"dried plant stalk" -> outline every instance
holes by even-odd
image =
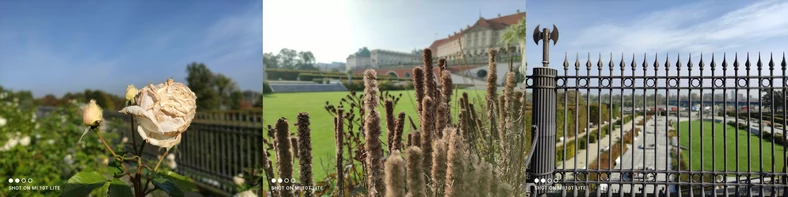
[[[344,121],[344,112],[343,108],[339,108],[337,115],[334,119],[334,124],[335,126],[334,133],[336,152],[336,158],[335,158],[337,177],[339,180],[336,185],[339,192],[339,196],[345,196],[344,191],[344,183],[345,178],[344,174],[343,155],[344,129],[343,125]]]
[[[376,72],[371,69],[364,72],[365,94],[364,103],[366,116],[365,119],[364,129],[366,133],[365,138],[366,154],[366,161],[368,177],[368,193],[370,197],[382,196],[382,194],[385,190],[385,186],[383,182],[383,151],[380,138],[381,133],[380,122],[380,116],[377,110],[379,105],[378,92],[378,84],[376,78]]]
[[[417,67],[413,69],[413,73],[414,89],[415,90],[417,107],[418,113],[420,117],[421,115],[423,110],[422,101],[425,96],[426,92],[424,84],[425,82],[425,71],[421,67]]]
[[[467,157],[467,151],[463,141],[462,137],[454,132],[450,132],[448,136],[449,136],[449,143],[447,153],[447,166],[446,179],[445,196],[450,197],[461,196],[465,194],[463,186],[465,185],[463,175],[465,174],[466,164],[465,160]]]
[[[432,57],[431,50],[427,48],[426,47],[423,51],[423,63],[424,67],[425,77],[424,81],[427,93],[426,96],[428,96],[434,99],[438,100],[440,99],[437,99],[440,95],[437,94],[438,92],[435,73],[432,63]]]
[[[411,146],[406,149],[407,176],[407,181],[409,192],[409,197],[426,197],[426,184],[424,176],[424,169],[422,168],[423,158],[423,152],[419,147],[415,146]]]
[[[406,172],[405,165],[406,165],[401,156],[399,151],[395,151],[385,160],[385,179],[386,197],[400,197],[406,195],[406,180],[405,176]]]
[[[444,196],[444,191],[447,167],[447,158],[448,144],[445,139],[440,139],[435,141],[434,145],[433,160],[433,167],[431,173],[432,180],[433,186],[433,196]],[[447,136],[452,135],[448,133],[456,133],[456,131],[447,128],[445,132]]]
[[[437,138],[439,139],[443,137],[443,129],[445,129],[448,124],[450,115],[448,111],[449,110],[447,105],[445,102],[442,102],[438,103],[437,111],[435,121],[435,133]]]
[[[488,53],[488,73],[486,93],[486,105],[487,115],[489,120],[488,124],[490,125],[490,131],[497,131],[497,123],[496,118],[498,117],[496,114],[496,99],[498,98],[497,93],[497,71],[496,67],[495,58],[496,50],[490,49]]]
[[[277,159],[279,178],[284,179],[293,179],[293,161],[292,154],[290,151],[289,129],[289,125],[285,118],[280,118],[276,124],[276,139]],[[294,196],[291,190],[279,190],[279,196],[288,197]],[[281,183],[280,186],[285,187],[291,187],[293,183]]]
[[[264,180],[268,183],[269,187],[268,186],[269,191],[273,192],[273,187],[278,185],[272,181],[270,180],[275,177],[274,173],[273,164],[271,160],[269,159],[270,155],[271,154],[267,151],[271,149],[266,148],[263,153],[263,161],[264,169],[263,169],[266,176],[266,180]],[[271,125],[268,125],[268,133],[272,134],[275,133],[275,129],[272,128]],[[274,148],[270,146],[269,146],[267,138],[263,137],[263,141],[264,145],[270,148]]]
[[[434,111],[425,111],[422,115],[422,120],[420,120],[422,132],[421,135],[421,147],[424,153],[424,157],[423,164],[424,162],[424,167],[427,171],[431,170],[432,164],[432,144],[433,138],[435,131],[435,115]],[[435,102],[430,96],[424,98],[423,102],[423,106],[427,109],[432,109]]]
[[[293,154],[294,161],[299,159],[299,148],[298,137],[290,137],[291,151]]]
[[[311,140],[310,119],[308,113],[302,112],[297,116],[298,120],[297,124],[298,128],[298,145],[300,170],[299,182],[300,182],[302,186],[311,186],[315,184],[313,184],[312,161],[312,149]],[[304,197],[312,197],[313,193],[309,189],[304,192]]]
[[[404,111],[401,111],[398,115],[395,125],[395,135],[393,144],[394,148],[394,149],[402,151],[403,149],[402,140],[405,124],[405,115]]]
[[[394,105],[392,100],[386,99],[385,103],[384,104],[386,118],[387,134],[387,145],[388,153],[390,153],[391,154],[394,149],[395,133],[396,121],[394,115]]]
[[[479,170],[478,175],[479,173],[479,179],[476,190],[478,192],[476,196],[488,196],[490,193],[490,187],[492,183],[493,179],[492,169],[492,165],[488,163],[484,162],[480,162],[477,167]]]
[[[447,107],[447,112],[445,113],[449,114],[447,121],[447,125],[452,123],[451,108],[451,99],[453,92],[453,84],[450,71],[446,70],[442,70],[444,71],[441,71],[442,94],[443,102],[446,103]]]

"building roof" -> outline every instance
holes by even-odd
[[[468,30],[478,26],[490,28],[494,30],[499,30],[505,28],[506,26],[515,24],[521,19],[526,18],[526,12],[519,13],[505,16],[503,16],[491,19],[485,19],[481,17],[476,22],[473,26],[464,29],[460,32],[443,39],[437,40],[432,43],[429,48],[435,53],[437,51],[437,47],[441,45],[454,40],[463,36]]]

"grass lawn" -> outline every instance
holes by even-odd
[[[270,125],[274,125],[279,118],[284,117],[289,121],[291,133],[298,128],[294,126],[298,113],[303,112],[308,112],[310,117],[311,130],[312,134],[313,160],[313,170],[315,182],[325,179],[328,172],[333,172],[335,152],[334,131],[333,118],[324,108],[327,101],[334,105],[338,105],[341,99],[350,93],[348,92],[312,92],[308,93],[276,93],[264,95],[263,100],[263,122],[265,126]],[[389,94],[396,95],[403,93],[395,108],[395,115],[402,111],[413,119],[414,123],[418,125],[417,109],[415,103],[415,93],[412,91],[390,91]],[[479,103],[483,101],[485,93],[483,90],[459,90],[459,96],[456,90],[452,98],[452,108],[453,120],[456,121],[456,117],[458,111],[456,102],[463,92],[468,92],[470,100],[476,105],[477,110],[479,110]],[[386,134],[385,129],[385,111],[381,104],[379,110],[381,117],[381,127],[385,131],[380,135],[384,143]],[[406,126],[404,131],[405,135],[412,130],[406,116]],[[296,162],[295,168],[296,168],[295,174],[296,178],[298,174]]]
[[[744,130],[739,130],[732,126],[708,121],[703,121],[703,129],[701,132],[701,121],[697,120],[691,122],[692,141],[690,142],[689,135],[690,125],[688,121],[681,122],[678,131],[681,145],[688,148],[690,143],[692,148],[692,170],[700,170],[702,165],[704,170],[724,171],[726,164],[728,171],[736,171],[736,160],[738,157],[738,169],[741,171],[761,171],[760,147],[763,146],[763,172],[772,172],[772,162],[774,162],[774,170],[780,172],[785,167],[784,158],[785,148],[779,145],[774,145],[774,153],[775,158],[772,158],[772,148],[773,144],[769,141],[764,140]],[[689,150],[682,150],[683,159],[689,164],[689,160],[690,154]],[[716,133],[712,141],[712,124]],[[727,144],[727,161],[725,158],[725,149],[724,144]],[[727,126],[727,138],[724,137],[725,129]],[[747,153],[748,147],[748,141],[750,142],[749,151],[749,158]],[[703,155],[703,163],[701,163],[701,152]],[[703,143],[703,148],[701,148],[701,140]],[[736,144],[738,136],[738,147]],[[700,139],[702,134],[703,140]]]

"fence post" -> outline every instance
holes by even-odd
[[[529,165],[528,171],[529,175],[528,183],[542,183],[538,186],[549,186],[553,181],[555,166],[555,156],[556,148],[554,144],[556,131],[556,82],[557,70],[549,67],[549,48],[550,40],[557,42],[558,36],[558,32],[554,25],[553,32],[546,28],[540,32],[538,25],[534,32],[534,41],[539,45],[539,40],[543,40],[543,67],[537,67],[533,69],[532,87],[533,91],[532,96],[533,102],[532,125],[536,125],[539,129],[533,130],[532,136],[538,136],[538,142],[534,150],[530,150],[534,152],[534,160]],[[547,190],[543,189],[536,190],[537,196],[546,196]]]

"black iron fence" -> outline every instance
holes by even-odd
[[[262,162],[263,146],[262,111],[217,111],[215,112],[198,112],[187,131],[182,136],[182,142],[169,152],[175,155],[175,172],[192,178],[200,188],[215,194],[227,196],[241,191],[236,191],[236,185],[233,181],[233,177],[242,173],[247,169],[259,167]],[[130,144],[135,139],[138,144],[143,141],[135,131],[131,132],[130,116],[113,111],[104,110],[104,118],[108,120],[123,121],[119,124],[125,126],[117,128],[116,132],[127,138]],[[164,151],[148,144],[143,151],[143,157],[157,160]],[[38,112],[38,117],[43,117],[55,108],[49,107],[39,107]],[[131,151],[130,145],[126,147]]]
[[[529,170],[530,194],[574,196],[633,196],[637,195],[662,196],[732,196],[788,196],[786,166],[788,162],[785,105],[788,101],[785,94],[788,84],[787,66],[784,54],[779,57],[744,54],[668,55],[620,56],[575,57],[572,62],[566,54],[561,66],[549,67],[549,41],[557,42],[558,34],[556,28],[540,30],[534,31],[534,41],[543,41],[543,67],[533,68],[526,81],[527,91],[533,92],[533,124],[539,137]],[[570,140],[559,140],[557,136],[579,136]],[[619,117],[632,117],[615,121]],[[613,124],[600,127],[604,123]]]

